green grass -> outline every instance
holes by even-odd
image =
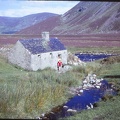
[[[113,63],[115,64],[103,65],[102,67],[99,71],[99,75],[101,76],[110,75],[120,75],[120,69],[119,71],[120,67],[120,63]]]
[[[34,118],[34,117],[51,110],[55,106],[63,104],[70,97],[66,91],[67,91],[69,86],[75,86],[81,83],[81,81],[80,76],[75,74],[71,72],[67,72],[66,74],[58,74],[53,70],[48,68],[44,70],[40,70],[36,72],[28,71],[26,71],[18,67],[12,65],[8,63],[7,62],[4,58],[0,58],[0,118]]]
[[[119,47],[86,47],[88,48],[84,47],[67,47],[68,51],[69,51],[73,53],[78,53],[76,52],[80,53],[78,52],[89,53],[101,53],[99,52],[104,53],[110,53],[114,54],[115,53],[120,54],[120,50]]]
[[[120,75],[120,63],[117,63],[105,65],[100,64],[99,61],[87,63],[85,67],[82,67],[74,66],[72,70],[67,72],[64,74],[58,74],[53,70],[49,68],[45,69],[46,70],[41,70],[34,72],[30,71],[26,71],[20,68],[21,67],[14,66],[8,63],[6,59],[2,57],[0,57],[0,118],[20,118],[18,119],[23,118],[21,119],[28,118],[36,118],[34,117],[39,116],[43,113],[46,113],[50,111],[53,107],[60,105],[64,103],[69,99],[70,95],[67,91],[69,87],[81,85],[81,82],[84,77],[89,73],[94,73],[100,78],[105,76],[106,75]],[[80,120],[78,119],[85,120],[110,120],[114,118],[114,120],[118,120],[120,116],[119,114],[120,108],[120,96],[117,96],[112,99],[106,101],[106,102],[102,101],[99,103],[99,107],[96,108],[91,110],[81,112],[72,117],[66,118],[71,120],[73,119]],[[118,88],[120,88],[120,82],[119,78],[109,78],[108,81],[116,83]],[[115,51],[119,51],[119,49],[117,50]]]

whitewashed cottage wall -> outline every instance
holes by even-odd
[[[26,50],[22,44],[18,41],[17,41],[16,45],[13,47],[8,56],[9,62],[11,62],[11,63],[19,66],[25,69],[32,69],[30,68],[31,60],[30,62],[31,54],[28,50]]]
[[[58,69],[57,68],[58,54],[61,54],[63,64],[67,64],[67,50],[63,50],[59,51],[56,51],[44,53],[33,55],[31,55],[31,66],[32,70],[37,71],[39,69],[43,69],[47,67],[50,67],[54,69]]]

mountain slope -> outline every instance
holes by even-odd
[[[61,21],[60,23],[60,17],[61,17],[59,14],[58,16],[54,16],[47,19],[37,24],[33,25],[18,32],[16,33],[19,34],[41,34],[41,32],[46,31],[52,31],[55,27],[60,25]]]
[[[77,35],[90,33],[94,34],[92,33],[116,33],[120,32],[120,3],[118,2],[87,2],[84,1],[80,2],[75,6],[64,14],[59,17],[59,19],[56,19],[56,22],[54,17],[53,17],[50,19],[45,20],[45,21],[34,26],[34,25],[22,31],[21,31],[17,33],[24,34],[40,34],[41,31],[48,31],[51,33],[49,34],[64,35]],[[57,24],[54,23],[58,22],[57,23]]]
[[[62,19],[62,25],[60,26],[56,26],[51,32],[51,33],[56,34],[70,34],[70,33],[74,35],[74,34],[89,33],[103,33],[116,32],[120,31],[120,3],[114,2],[80,2],[74,7],[63,15],[61,19]]]
[[[32,25],[34,25],[44,20],[53,16],[57,16],[57,14],[49,13],[37,13],[39,14],[26,15],[28,16],[20,17],[2,17],[1,15],[0,20],[0,32],[1,34],[8,33],[16,33],[14,32],[19,31]]]

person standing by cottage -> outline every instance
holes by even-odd
[[[63,65],[62,66],[62,61],[59,57],[57,64],[57,66],[58,72],[60,69]]]

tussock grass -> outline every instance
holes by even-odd
[[[102,65],[99,61],[95,62],[88,62],[85,67],[79,66],[74,66],[72,70],[68,71],[64,74],[57,74],[56,71],[52,70],[53,69],[48,68],[44,70],[40,70],[36,72],[28,71],[22,70],[24,69],[19,68],[7,63],[5,59],[0,57],[0,118],[23,118],[21,119],[28,118],[36,118],[34,117],[39,116],[43,113],[46,113],[52,109],[54,107],[62,104],[66,102],[69,98],[70,97],[67,91],[69,87],[81,85],[81,82],[84,77],[89,73],[94,73],[98,76],[100,77],[104,77],[106,75],[120,75],[120,63],[116,63],[112,64]],[[66,118],[72,120],[72,119],[79,120],[79,119],[84,120],[99,120],[97,119],[104,120],[109,120],[110,117],[115,118],[117,118],[113,120],[117,120],[119,118],[118,111],[120,111],[119,100],[120,102],[120,96],[118,96],[113,99],[107,100],[107,102],[103,102],[103,101],[99,103],[99,107],[88,111],[84,111],[80,113],[79,113],[72,117]],[[114,79],[109,78],[108,81],[118,83],[118,78],[116,79],[112,78]],[[119,83],[117,87],[119,88]]]
[[[26,72],[20,76],[14,76],[14,74],[10,75],[13,77],[9,79],[10,76],[5,78],[1,80],[0,81],[2,81],[1,88],[1,113],[4,113],[3,118],[24,118],[24,113],[25,115],[25,116],[32,117],[36,114],[39,114],[48,109],[48,110],[54,106],[61,103],[66,100],[65,94],[64,94],[66,89],[63,85],[56,83],[54,78],[53,78],[49,73],[47,77],[46,74],[42,73],[26,73]],[[11,114],[13,113],[13,117],[9,116],[10,112]],[[15,113],[19,113],[18,115],[14,114]],[[59,102],[59,97],[61,98]],[[28,115],[31,113],[31,116]],[[46,79],[44,77],[46,76]],[[4,114],[5,112],[6,114],[6,115]]]
[[[99,75],[103,76],[108,75],[120,75],[120,69],[119,71],[120,67],[120,63],[113,63],[115,64],[102,65],[102,69],[99,70]]]
[[[70,72],[66,72],[65,74],[59,74],[55,71],[49,68],[35,72],[30,71],[26,71],[20,68],[7,63],[3,58],[0,58],[0,107],[0,114],[1,118],[33,118],[40,115],[45,112],[49,111],[54,107],[58,105],[60,105],[67,101],[68,98],[69,100],[69,96],[67,92],[68,88],[73,85],[77,85],[80,84],[80,80],[79,76],[75,76],[74,73]]]

